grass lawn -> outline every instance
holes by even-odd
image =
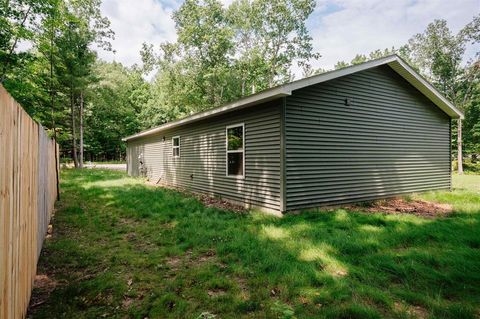
[[[34,318],[240,318],[478,318],[480,314],[480,175],[454,176],[455,191],[451,192],[433,192],[415,196],[453,205],[455,212],[447,218],[428,219],[410,215],[363,214],[339,209],[333,212],[311,211],[279,218],[255,212],[243,215],[204,206],[194,198],[172,190],[145,186],[142,180],[126,177],[124,173],[104,170],[62,170],[61,197],[53,223],[54,236],[46,240],[39,263],[38,273],[49,276],[47,284],[33,291],[33,300],[41,300],[29,313]]]

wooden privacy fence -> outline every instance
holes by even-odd
[[[22,108],[7,92],[0,84],[0,319],[25,317],[27,307],[29,302],[39,256],[57,196],[57,179],[59,166],[58,159],[58,145],[48,137],[43,127],[32,120]]]

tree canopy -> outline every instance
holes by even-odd
[[[312,38],[305,23],[317,4],[314,0],[235,0],[227,6],[216,0],[187,0],[172,14],[177,34],[177,41],[160,43],[144,43],[139,53],[142,63],[128,67],[116,62],[99,61],[96,50],[113,50],[110,42],[115,36],[108,19],[100,13],[100,0],[9,0],[0,5],[0,80],[10,93],[22,104],[29,114],[44,125],[61,145],[63,156],[73,158],[78,166],[86,160],[101,160],[122,159],[125,155],[125,147],[120,138],[145,129],[229,102],[292,80],[296,72],[308,76],[326,71],[312,66],[322,56],[314,50]],[[476,16],[457,33],[453,33],[445,20],[434,20],[423,32],[413,35],[406,45],[357,54],[351,61],[340,61],[333,67],[337,69],[395,53],[401,56],[433,84],[466,114],[462,141],[467,155],[480,153],[480,112],[479,55],[468,58],[468,47],[480,41],[480,16]],[[28,49],[20,50],[18,44],[27,45]],[[455,130],[454,138],[463,132]]]

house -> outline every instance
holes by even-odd
[[[250,207],[257,207],[276,212],[282,212],[329,205],[370,200],[402,194],[437,189],[449,189],[451,185],[451,119],[463,118],[463,114],[398,56],[394,55],[292,82],[241,99],[223,106],[193,115],[125,138],[127,149],[128,174],[134,176],[145,174],[150,180],[214,195]]]

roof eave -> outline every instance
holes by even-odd
[[[457,108],[426,80],[422,77],[416,72],[405,62],[402,59],[398,58],[388,64],[391,68],[406,80],[441,109],[448,115],[452,118],[457,119],[464,119],[464,114]]]
[[[217,108],[198,113],[173,122],[169,122],[157,127],[123,138],[122,141],[127,141],[151,135],[158,133],[167,129],[170,129],[182,125],[198,121],[207,119],[211,117],[227,113],[231,111],[236,110],[271,101],[286,96],[291,95],[291,91],[287,90],[282,86],[253,95],[244,98]]]
[[[284,86],[292,91],[331,80],[372,68],[383,65],[388,65],[397,73],[417,89],[448,115],[452,118],[460,119],[464,119],[463,113],[459,110],[426,80],[422,77],[397,55],[391,55],[386,57],[351,66],[316,76],[296,81]]]

